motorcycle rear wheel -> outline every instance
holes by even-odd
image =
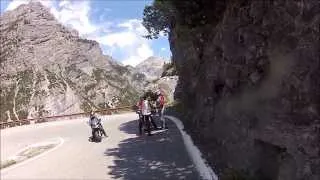
[[[101,134],[100,130],[96,130],[94,134],[94,140],[97,142],[101,142],[102,137]]]

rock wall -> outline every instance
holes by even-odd
[[[149,81],[153,81],[159,78],[164,70],[163,68],[165,61],[165,59],[158,57],[151,56],[137,65],[135,66],[135,70],[140,73],[144,74]]]
[[[218,1],[204,0],[191,3],[172,2],[177,11],[170,26],[169,39],[174,60],[179,76],[179,81],[176,89],[175,96],[184,110],[186,126],[198,143],[206,157],[222,179],[231,174],[269,180],[320,180],[320,83],[319,36],[320,10],[319,1],[315,0],[297,1],[284,1],[280,0],[266,1]]]

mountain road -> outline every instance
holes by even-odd
[[[99,143],[91,142],[88,139],[91,134],[91,130],[87,123],[88,118],[82,118],[74,120],[68,120],[23,126],[5,129],[1,130],[1,162],[12,156],[21,149],[31,144],[37,143],[56,138],[61,139],[61,143],[53,150],[45,154],[1,170],[1,180],[10,179],[122,179],[126,180],[159,179],[200,179],[199,175],[186,150],[180,132],[172,121],[168,121],[169,129],[153,131],[153,136],[144,135],[140,136],[137,134],[138,130],[137,114],[133,113],[107,116],[101,116],[105,130],[108,136]]]

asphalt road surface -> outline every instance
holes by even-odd
[[[86,119],[69,120],[18,127],[1,130],[1,162],[28,145],[55,138],[62,138],[64,143],[52,151],[36,159],[17,166],[8,170],[4,169],[1,173],[1,179],[103,179],[146,180],[161,179],[174,179],[172,180],[185,179],[196,180],[200,178],[185,149],[181,135],[174,123],[168,121],[169,130],[159,131],[153,131],[153,136],[138,136],[137,121],[137,116],[134,112],[129,114],[115,115],[102,117],[104,127],[108,137],[103,139],[101,143],[96,143],[88,141],[91,131]],[[159,126],[160,122],[156,121]]]

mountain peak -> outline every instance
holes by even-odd
[[[6,11],[3,15],[4,17],[8,14],[12,13],[14,10],[14,14],[17,15],[25,15],[29,13],[32,13],[43,14],[43,16],[51,16],[49,17],[54,18],[54,16],[50,13],[50,9],[49,9],[42,4],[38,1],[32,0],[30,0],[28,4],[22,4],[13,10]]]
[[[143,82],[136,82],[131,76],[131,72],[126,68],[113,61],[111,57],[103,55],[98,43],[92,40],[83,39],[76,35],[69,29],[58,22],[51,13],[49,9],[40,3],[32,0],[30,3],[26,4],[7,12],[0,16],[0,41],[1,45],[0,52],[1,65],[0,68],[1,74],[0,79],[1,99],[6,99],[9,101],[0,101],[0,119],[13,119],[18,120],[22,118],[73,113],[107,107],[106,101],[112,101],[113,97],[119,97],[121,105],[127,105],[135,101],[133,94],[138,94],[136,89],[144,86]],[[14,100],[15,106],[12,105]]]
[[[146,75],[147,79],[151,80],[158,79],[161,75],[163,71],[163,66],[165,62],[165,59],[159,57],[151,56],[152,57],[148,57],[147,59],[140,63],[135,67],[137,71]]]
[[[165,61],[167,61],[163,58],[155,56],[151,56],[149,57],[139,64],[136,66],[140,66],[139,65],[144,63],[147,62],[152,62],[164,64]]]

